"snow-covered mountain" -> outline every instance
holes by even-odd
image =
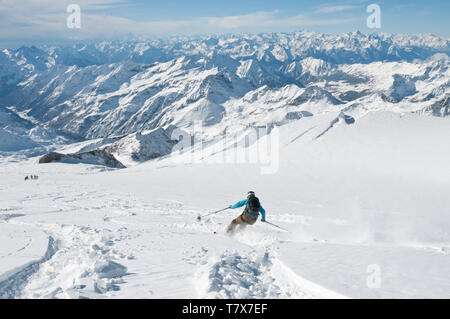
[[[138,42],[110,42],[64,46],[25,47],[0,52],[0,298],[449,298],[448,270],[450,266],[450,222],[449,117],[449,40],[432,36],[364,35],[358,32],[340,35],[299,32],[286,34],[233,35]],[[231,236],[225,235],[226,226],[243,211],[229,209],[211,216],[212,212],[241,200],[250,189],[255,191],[266,211],[268,223],[258,222]],[[192,148],[178,149],[178,142],[196,142]],[[257,129],[264,129],[261,135],[249,135]]]
[[[65,133],[78,140],[105,138],[126,135],[173,126],[187,130],[200,121],[204,127],[202,139],[210,139],[225,132],[238,132],[249,125],[282,125],[299,118],[298,114],[312,115],[338,110],[345,112],[356,118],[373,110],[385,110],[401,112],[417,112],[439,116],[448,115],[449,77],[448,62],[449,40],[429,35],[409,36],[378,34],[366,35],[356,32],[339,35],[330,35],[303,31],[294,33],[270,33],[266,34],[158,40],[143,42],[108,42],[77,45],[70,47],[22,47],[16,50],[5,50],[0,53],[0,108],[11,110],[41,127]],[[1,135],[8,139],[12,132],[4,127]]]

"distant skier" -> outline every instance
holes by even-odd
[[[259,216],[260,212],[262,216],[261,222],[265,222],[266,213],[264,209],[253,191],[247,192],[247,198],[233,205],[229,206],[230,209],[234,209],[245,206],[245,208],[242,214],[231,222],[227,229],[227,233],[233,233],[238,225],[240,228],[244,228],[247,225],[251,225],[255,224]]]
[[[25,178],[25,181],[28,181],[29,179],[29,177],[27,175]]]

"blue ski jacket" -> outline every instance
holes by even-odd
[[[247,203],[248,203],[248,199],[247,199],[240,201],[237,203],[229,207],[232,209],[235,209],[241,207],[245,206],[244,205],[248,208]],[[260,204],[260,210],[259,210],[262,216],[262,220],[265,220],[266,214],[266,212],[264,208]],[[259,216],[254,215],[248,212],[246,212],[246,214],[255,218],[258,219]]]

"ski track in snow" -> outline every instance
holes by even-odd
[[[52,258],[55,253],[57,249],[54,239],[50,236],[47,250],[44,256],[39,260],[31,263],[27,265],[6,279],[0,282],[0,299],[9,299],[13,298],[18,297],[23,288],[29,281],[31,276],[39,271],[40,265],[46,262]]]
[[[285,277],[286,267],[277,259],[276,253],[266,248],[278,240],[275,234],[266,235],[250,230],[236,233],[232,239],[224,234],[226,223],[210,218],[198,223],[195,218],[201,212],[184,207],[183,203],[165,199],[157,199],[151,202],[143,203],[131,198],[124,199],[107,191],[80,191],[83,185],[58,185],[57,191],[49,189],[47,193],[37,192],[18,199],[20,205],[6,210],[7,214],[0,215],[2,222],[18,226],[34,227],[44,232],[49,238],[48,249],[41,259],[29,264],[0,283],[0,298],[87,298],[120,297],[120,291],[126,282],[139,274],[131,273],[124,264],[135,259],[135,255],[148,254],[167,239],[176,236],[173,244],[166,245],[167,250],[179,249],[176,240],[191,236],[211,236],[224,242],[221,248],[209,251],[208,245],[186,248],[175,262],[188,264],[187,271],[199,279],[192,290],[197,292],[199,298],[304,298],[327,297],[326,290],[312,292],[298,284],[292,277]],[[169,267],[162,271],[150,271],[149,277],[162,282],[187,275]],[[136,245],[132,242],[151,231],[159,231],[162,242]],[[149,216],[157,217],[164,220],[157,225],[153,225]],[[75,224],[71,223],[74,215],[80,217]],[[235,246],[233,251],[227,250],[230,242]],[[150,289],[148,297],[153,297]]]
[[[46,253],[40,260],[33,262],[0,283],[0,298],[88,298],[118,290],[123,277],[127,275],[127,268],[115,261],[134,257],[120,252],[114,248],[116,242],[127,238],[128,234],[125,227],[117,228],[113,230],[106,228],[96,228],[85,225],[75,225],[67,223],[60,223],[54,224],[45,221],[49,215],[57,214],[63,218],[72,213],[86,213],[101,214],[102,210],[107,209],[114,215],[123,216],[133,215],[124,210],[131,207],[129,201],[111,200],[104,198],[111,194],[98,194],[94,192],[73,192],[69,185],[59,186],[60,192],[51,192],[28,195],[17,201],[23,206],[13,208],[18,212],[22,211],[25,213],[2,214],[0,220],[6,223],[19,226],[35,227],[46,233],[49,238],[49,247]],[[54,207],[55,211],[49,211],[48,206]],[[14,209],[5,209],[9,211]]]
[[[267,251],[262,253],[254,251],[247,255],[243,256],[236,252],[230,252],[226,251],[219,257],[212,258],[209,264],[198,272],[197,277],[203,284],[199,285],[200,293],[204,298],[219,298],[236,299],[255,298],[259,299],[270,298],[294,298],[298,299],[303,298],[346,298],[343,296],[332,292],[326,289],[305,280],[293,272],[285,265],[272,253]]]
[[[114,249],[114,241],[120,240],[120,230],[118,235],[111,236],[107,230],[101,230],[69,225],[41,225],[42,229],[46,229],[46,232],[54,234],[61,242],[58,250],[51,259],[42,264],[38,272],[33,274],[19,296],[21,298],[86,298],[94,293],[103,294],[120,288],[116,285],[122,283],[122,277],[127,275],[127,268],[114,261],[126,257]]]

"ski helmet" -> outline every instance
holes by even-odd
[[[254,196],[255,196],[255,192],[251,191],[250,190],[247,194],[247,197]]]

